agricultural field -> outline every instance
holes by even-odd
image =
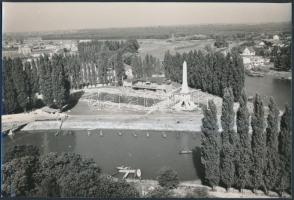
[[[181,53],[188,52],[192,50],[194,50],[203,49],[206,45],[213,47],[213,45],[215,41],[214,39],[196,40],[190,40],[174,41],[170,41],[163,39],[140,39],[142,40],[138,40],[140,47],[139,51],[139,55],[143,58],[147,54],[149,54],[158,58],[162,61],[164,57],[164,53],[168,50],[173,54],[177,52]]]

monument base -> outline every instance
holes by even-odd
[[[198,106],[191,100],[191,96],[190,93],[185,94],[179,93],[181,94],[175,94],[175,98],[178,103],[177,103],[174,105],[174,109],[178,111],[189,111],[198,110]]]

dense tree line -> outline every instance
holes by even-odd
[[[51,57],[47,55],[41,56],[37,59],[32,59],[32,61],[25,61],[20,58],[4,58],[4,102],[6,113],[14,113],[26,111],[42,105],[47,105],[51,107],[61,108],[68,103],[71,88],[76,89],[90,85],[94,86],[98,84],[109,84],[114,83],[122,86],[122,81],[125,77],[124,62],[124,54],[134,54],[140,46],[136,40],[128,40],[126,41],[94,41],[87,43],[80,43],[78,47],[79,51],[79,55],[60,54],[56,54]],[[42,101],[36,97],[40,93],[43,97]]]
[[[232,51],[226,55],[219,52],[215,52],[209,49],[206,52],[202,51],[191,51],[188,53],[182,53],[184,54],[177,53],[173,55],[168,51],[165,53],[163,65],[164,66],[165,76],[173,81],[180,82],[182,81],[182,66],[184,59],[187,63],[188,73],[188,85],[193,88],[197,88],[209,93],[217,95],[223,97],[223,92],[226,87],[231,87],[233,91],[235,102],[239,99],[242,90],[244,86],[244,68],[242,59],[236,49]]]
[[[50,60],[48,56],[42,56],[39,60],[30,62],[24,62],[19,58],[12,59],[8,58],[9,59],[4,58],[4,72],[5,76],[4,83],[4,93],[5,113],[12,113],[30,110],[38,105],[37,94],[43,94],[43,103],[46,105],[60,108],[67,103],[69,96],[70,83],[65,73],[65,58],[61,55],[54,55]]]
[[[123,180],[115,180],[109,176],[102,173],[100,169],[92,159],[83,159],[80,155],[72,153],[64,153],[60,155],[53,153],[46,154],[40,156],[39,150],[33,146],[17,146],[7,151],[6,161],[4,164],[3,173],[4,177],[3,192],[5,196],[11,196],[22,197],[26,196],[33,197],[85,197],[108,198],[116,198],[120,197],[124,198],[139,197],[139,193],[134,187]]]
[[[159,59],[148,54],[147,53],[143,60],[140,56],[133,56],[131,63],[133,76],[136,78],[143,78],[150,77],[154,74],[160,74],[163,72],[162,65]]]
[[[251,116],[251,122],[252,132],[250,135],[249,128],[250,124],[249,120],[250,116],[247,106],[247,98],[244,91],[242,91],[236,120],[237,132],[234,128],[235,120],[235,114],[233,108],[234,103],[233,101],[234,97],[231,89],[227,88],[224,92],[221,120],[222,130],[219,134],[218,128],[217,115],[215,105],[213,101],[209,101],[208,106],[203,107],[204,117],[202,120],[202,143],[201,162],[204,168],[205,174],[203,182],[213,187],[220,185],[228,188],[235,187],[241,190],[247,188],[255,190],[262,189],[266,194],[269,191],[276,191],[282,194],[286,191],[291,194],[291,111],[287,106],[280,120],[279,118],[279,111],[273,99],[270,99],[268,115],[266,119],[263,103],[260,96],[256,94],[253,105],[253,112]],[[280,121],[280,129],[278,126]]]
[[[274,62],[274,68],[281,71],[287,71],[291,69],[291,45],[287,45],[289,46],[279,47],[274,47],[271,53],[271,61]]]
[[[215,47],[219,48],[228,47],[228,43],[225,39],[225,38],[221,36],[217,36],[216,39],[215,43],[214,44]]]

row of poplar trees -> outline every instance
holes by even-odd
[[[116,77],[115,78],[120,86],[122,83],[122,79],[125,74],[124,67],[124,54],[129,53],[133,54],[138,50],[139,46],[136,40],[128,40],[126,41],[94,41],[86,43],[81,43],[78,45],[79,55],[61,54],[56,54],[51,57],[47,55],[41,56],[37,59],[30,62],[26,61],[21,58],[4,58],[3,62],[4,66],[3,72],[4,76],[4,99],[5,113],[9,114],[27,111],[40,106],[45,105],[52,107],[62,108],[69,100],[70,88],[78,89],[88,85],[95,85],[98,83],[107,84],[114,80],[107,79],[108,74],[108,70],[115,70]],[[38,99],[36,94],[43,94],[43,100]]]
[[[232,51],[226,54],[222,53],[218,51],[215,51],[210,48],[206,48],[206,51],[202,50],[196,50],[181,54],[177,53],[173,56],[168,50],[165,54],[164,59],[163,66],[165,73],[166,78],[176,82],[182,82],[182,66],[184,61],[188,62],[187,63],[188,77],[188,85],[193,88],[201,89],[202,91],[210,93],[221,97],[223,96],[223,92],[226,87],[232,87],[233,93],[237,102],[241,94],[241,91],[244,86],[244,67],[242,59],[240,55],[236,49],[232,49]]]
[[[222,131],[219,131],[216,105],[212,100],[208,102],[208,107],[204,106],[204,117],[202,120],[202,133],[201,162],[205,172],[203,182],[213,188],[219,185],[227,188],[236,187],[241,191],[246,188],[254,190],[261,189],[267,194],[269,190],[278,192],[282,195],[284,191],[291,192],[291,110],[286,106],[283,115],[279,118],[279,111],[273,99],[271,98],[268,106],[269,112],[266,120],[263,102],[257,93],[253,104],[254,108],[251,117],[251,121],[252,133],[249,132],[250,120],[250,114],[247,105],[247,98],[244,91],[243,91],[239,100],[240,105],[237,112],[236,120],[237,132],[234,128],[235,120],[235,114],[233,108],[234,98],[232,90],[229,88],[224,91],[223,103],[222,106],[221,123]]]
[[[37,106],[37,104],[39,103],[35,93],[43,94],[43,104],[60,108],[65,105],[69,97],[69,83],[66,77],[64,67],[64,57],[60,55],[54,55],[50,61],[48,56],[41,57],[37,62],[23,62],[21,58],[4,58],[4,99],[5,113],[13,113],[27,111]]]
[[[133,56],[131,61],[132,71],[134,78],[138,79],[141,78],[145,78],[152,77],[153,74],[162,74],[163,70],[162,68],[162,64],[158,58],[151,56],[153,55],[146,54],[143,60],[141,57],[142,56]]]

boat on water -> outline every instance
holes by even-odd
[[[60,132],[59,129],[55,134],[55,136],[58,136]]]
[[[148,138],[150,136],[148,132],[147,131],[146,135]]]
[[[119,134],[117,135],[122,136],[122,133],[120,132],[117,133]]]
[[[99,135],[102,136],[103,136],[103,133],[101,129]]]
[[[183,150],[179,151],[179,154],[191,154],[192,152],[192,150]]]
[[[8,135],[9,137],[13,137],[14,136],[14,132],[10,129]]]
[[[163,133],[162,136],[163,138],[167,138],[167,134],[165,133]]]
[[[136,171],[136,175],[138,178],[142,178],[141,177],[142,174],[140,169],[137,169]]]
[[[132,168],[130,167],[128,167],[123,165],[121,166],[115,167],[119,170],[128,170]]]
[[[141,176],[142,174],[140,169],[133,169],[130,167],[126,167],[122,165],[123,166],[120,166],[116,167],[118,171],[118,172],[114,174],[121,173],[123,173],[124,174],[123,179],[126,179],[127,178],[129,174],[133,174],[135,178],[136,177],[141,179]]]
[[[89,129],[87,132],[88,136],[91,135],[91,131]]]

